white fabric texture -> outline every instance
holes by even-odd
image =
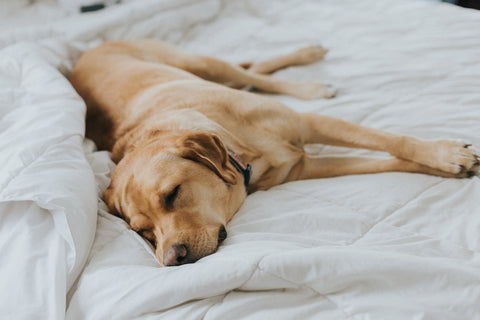
[[[293,0],[283,1],[149,0],[127,1],[94,13],[80,14],[74,12],[75,1],[1,1],[0,71],[0,211],[0,319],[480,319],[480,178],[448,179],[418,174],[385,173],[293,182],[251,194],[227,227],[228,237],[216,253],[190,265],[161,268],[149,244],[129,228],[124,221],[109,214],[101,198],[114,168],[107,151],[96,151],[93,142],[84,139],[84,103],[65,78],[82,52],[106,40],[152,38],[168,41],[192,52],[215,56],[234,63],[265,59],[319,42],[330,51],[321,63],[282,70],[273,76],[291,80],[322,80],[339,89],[336,99],[303,101],[287,96],[269,95],[300,112],[314,112],[334,116],[370,127],[430,139],[445,138],[460,139],[480,147],[480,12],[444,4],[418,0]],[[325,155],[385,155],[367,151],[311,145],[308,151]]]

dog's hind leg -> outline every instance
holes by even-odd
[[[310,46],[308,47],[302,48],[288,54],[257,62],[247,62],[239,64],[240,67],[252,73],[262,74],[267,75],[282,69],[293,66],[306,65],[321,61],[327,52],[327,50],[320,46]],[[245,87],[244,85],[235,82],[226,83],[227,86],[238,89]]]
[[[266,75],[250,72],[240,67],[214,58],[203,56],[194,56],[191,61],[185,69],[186,70],[204,79],[220,83],[227,83],[235,87],[251,86],[265,92],[284,94],[307,100],[321,98],[330,98],[335,96],[336,91],[329,86],[319,82],[292,82],[279,79]]]
[[[335,91],[329,86],[319,82],[292,82],[273,78],[269,76],[248,71],[239,66],[231,64],[215,58],[187,53],[171,45],[162,42],[151,40],[138,40],[136,41],[123,41],[107,43],[94,50],[102,51],[106,54],[114,54],[120,57],[126,56],[145,61],[159,63],[175,67],[186,71],[207,80],[222,83],[232,83],[236,86],[242,87],[247,86],[252,86],[262,91],[289,95],[303,99],[331,98],[335,95]],[[287,58],[284,62],[279,60],[275,63],[277,67],[294,62],[301,63],[300,59],[301,53],[296,53],[296,59]],[[309,58],[304,58],[305,64]],[[264,71],[269,68],[263,67]]]
[[[220,83],[228,84],[234,87],[240,87],[251,86],[265,92],[284,94],[307,100],[321,98],[330,98],[335,96],[336,91],[329,86],[319,82],[292,82],[274,78],[267,75],[260,74],[246,70],[239,66],[228,63],[218,59],[205,56],[195,56],[191,55],[189,60],[184,69],[204,79]],[[275,67],[285,65],[281,60]],[[268,70],[265,66],[264,70]],[[274,68],[270,66],[268,69]]]
[[[299,117],[303,120],[301,125],[304,130],[303,142],[308,143],[317,143],[355,148],[361,148],[387,152],[400,159],[406,160],[460,177],[475,175],[478,170],[480,163],[479,159],[470,145],[454,140],[436,140],[430,141],[368,128],[342,120],[312,113],[304,113]]]
[[[285,68],[292,66],[305,65],[314,63],[320,61],[324,57],[327,52],[327,50],[320,46],[309,46],[295,51],[288,54],[272,58],[264,61],[258,62],[249,62],[240,64],[241,67],[251,72],[261,74],[269,74],[279,70]]]

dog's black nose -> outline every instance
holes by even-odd
[[[178,244],[172,246],[164,253],[163,258],[163,263],[167,266],[177,266],[182,264],[186,262],[186,258],[188,254],[188,250],[185,244]]]
[[[227,236],[227,232],[224,226],[222,225],[219,230],[218,237],[218,241],[219,243],[225,240]]]

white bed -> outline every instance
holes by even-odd
[[[461,139],[480,147],[480,12],[434,2],[418,0],[354,0],[230,1],[200,0],[127,1],[98,12],[80,15],[74,12],[75,1],[25,1],[0,1],[0,164],[0,319],[476,319],[480,319],[480,176],[464,179],[447,179],[417,174],[388,173],[294,182],[251,194],[227,227],[229,236],[216,253],[190,265],[164,268],[159,265],[150,246],[120,219],[107,213],[100,196],[114,168],[107,151],[96,151],[93,142],[83,140],[85,106],[65,78],[82,52],[106,40],[150,37],[169,41],[189,51],[211,55],[233,62],[263,59],[319,42],[330,50],[323,63],[280,71],[275,76],[295,80],[320,79],[339,88],[338,96],[331,100],[301,101],[287,96],[272,96],[298,111],[311,111],[343,118],[366,126],[430,139],[445,138]],[[364,151],[312,145],[311,151],[326,154],[355,154],[385,156]]]

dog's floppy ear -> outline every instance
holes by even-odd
[[[226,148],[218,136],[208,133],[196,133],[185,136],[180,149],[180,157],[198,162],[206,166],[214,172],[227,183],[236,184],[237,180],[235,172],[231,165],[229,166],[228,154]]]

